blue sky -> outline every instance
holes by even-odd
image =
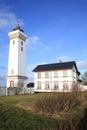
[[[13,27],[14,29],[17,24],[17,21],[20,21],[20,25],[28,37],[26,45],[26,53],[27,71],[27,75],[29,78],[28,82],[34,81],[33,80],[33,75],[32,70],[36,65],[46,63],[55,63],[59,61],[59,60],[66,61],[72,61],[72,60],[76,61],[79,71],[83,74],[86,70],[87,72],[87,0],[0,0],[0,84],[4,85],[5,78],[3,78],[7,75],[8,61],[9,43],[8,32],[12,31]]]

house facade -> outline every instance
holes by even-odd
[[[71,61],[69,62],[63,62],[51,64],[47,64],[39,65],[33,70],[34,74],[34,86],[35,92],[64,92],[62,91],[66,92],[70,92],[73,88],[78,82],[79,77],[80,73],[77,68],[75,61]]]

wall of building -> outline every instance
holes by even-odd
[[[80,88],[82,91],[87,91],[87,85],[82,85],[81,83]]]
[[[26,74],[26,52],[25,45],[24,41],[22,46],[21,43],[22,40],[18,38],[17,38],[14,40],[14,39],[10,41],[9,57],[9,61],[8,64],[9,62],[8,67],[8,75],[20,75],[25,76]],[[21,47],[23,47],[23,51],[22,52]],[[13,43],[14,42],[14,45]]]
[[[24,87],[26,86],[25,83],[26,85],[25,79],[26,81],[26,46],[25,42],[27,37],[24,33],[19,30],[16,30],[9,33],[10,42],[9,47],[9,54],[8,67],[7,82],[7,87],[18,87],[19,85]],[[13,85],[10,84],[12,83]]]
[[[55,90],[58,91],[70,91],[72,89],[72,85],[77,82],[77,76],[76,72],[71,69],[67,69],[69,70],[58,70],[58,75],[56,78],[54,75],[54,71],[49,71],[49,76],[47,79],[45,76],[45,72],[41,72],[41,78],[39,78],[37,77],[38,73],[39,72],[36,72],[34,73],[34,77],[35,91],[41,92],[41,91],[45,92],[48,91],[46,92],[55,91],[54,84],[55,82],[59,82],[58,83],[59,88]],[[64,83],[68,83],[68,85],[67,90],[64,90],[64,86],[63,85]],[[48,82],[49,84],[49,89],[46,90],[45,84]],[[63,75],[63,71],[67,71],[67,75],[65,76]],[[38,89],[38,83],[41,83],[41,89]]]

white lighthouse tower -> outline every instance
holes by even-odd
[[[9,53],[8,68],[7,83],[7,88],[12,87],[25,87],[26,85],[26,78],[27,80],[26,73],[26,46],[25,42],[27,38],[26,34],[24,32],[19,25],[20,24],[18,24],[15,29],[11,30],[13,31],[8,34],[10,40]]]

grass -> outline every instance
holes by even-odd
[[[38,115],[38,116],[35,115],[30,112],[28,112],[24,110],[22,110],[18,108],[12,107],[14,108],[10,108],[6,110],[1,112],[0,110],[0,130],[2,129],[5,130],[36,130],[48,128],[53,127],[55,128],[57,125],[57,121],[51,120],[49,119],[51,118],[43,117]]]
[[[67,129],[68,130],[72,130],[70,126],[74,126],[78,124],[84,113],[85,108],[87,108],[87,93],[81,93],[77,94],[75,93],[72,95],[64,94],[63,92],[63,95],[59,93],[57,95],[51,94],[46,93],[45,95],[44,93],[42,94],[25,95],[9,96],[5,97],[5,96],[0,97],[0,130],[65,130],[66,127]],[[62,107],[59,107],[59,101],[61,105],[61,101],[62,103]],[[55,105],[56,110],[54,109],[53,109],[55,104],[57,104],[57,108]],[[46,109],[46,111],[41,111],[44,106],[44,110]],[[70,100],[71,104],[71,106],[69,102]],[[50,113],[49,114],[49,109],[50,111]],[[52,107],[52,110],[50,110],[51,109]],[[74,128],[73,130],[75,130]],[[69,101],[68,100],[69,99]]]
[[[19,95],[17,96],[1,97],[0,98],[0,130],[38,130],[53,129],[51,128],[55,129],[57,128],[58,122],[56,119],[52,119],[49,117],[44,116],[40,115],[33,114],[31,111],[27,111],[21,108],[17,107],[17,103],[18,104],[22,102],[32,102],[32,101],[37,99],[38,97],[39,99],[39,95]]]
[[[81,105],[81,99],[79,98],[79,94],[77,93],[52,93],[48,95],[46,95],[40,98],[36,101],[34,101],[33,105],[33,109],[37,112],[41,112],[46,113],[53,114],[57,113],[56,114],[60,112],[61,111],[68,111],[73,109]]]

